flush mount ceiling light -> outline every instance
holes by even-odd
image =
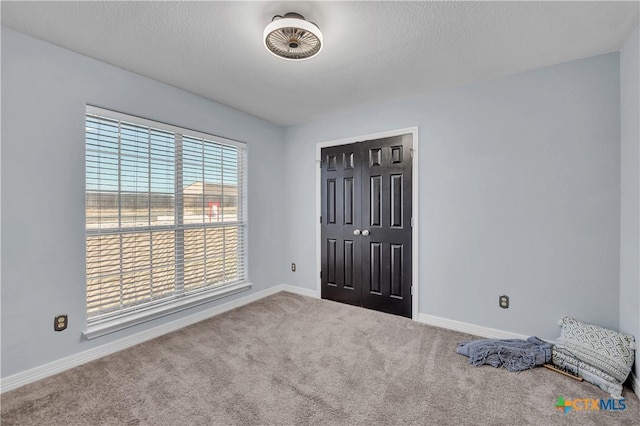
[[[316,55],[322,50],[323,44],[323,37],[317,25],[304,19],[302,15],[295,13],[288,13],[283,16],[278,15],[274,16],[271,23],[265,28],[263,37],[265,47],[272,53],[281,58],[289,60],[301,60],[308,59]]]

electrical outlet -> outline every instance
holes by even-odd
[[[291,271],[294,272],[296,271],[296,265],[295,263],[291,263]]]
[[[509,307],[509,297],[505,295],[501,295],[500,297],[499,295],[499,306],[504,309],[510,308]]]
[[[66,314],[62,314],[57,316],[54,318],[54,331],[62,331],[66,329],[68,324],[68,317]]]

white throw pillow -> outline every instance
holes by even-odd
[[[601,376],[613,379],[612,383],[620,385],[626,380],[634,363],[636,346],[634,336],[622,333],[592,324],[585,323],[566,316],[562,321],[561,336],[557,339],[556,348],[565,355],[569,355],[590,366],[592,371],[599,370],[604,373]]]

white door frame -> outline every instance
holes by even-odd
[[[318,166],[316,169],[316,261],[317,297],[321,297],[321,280],[320,276],[321,266],[321,226],[319,218],[322,214],[321,185],[321,149],[323,148],[385,138],[402,135],[411,134],[413,139],[412,164],[412,274],[412,320],[418,321],[419,297],[419,240],[418,238],[419,216],[418,212],[419,208],[419,189],[418,132],[418,126],[407,128],[360,136],[350,137],[338,140],[316,143],[316,162]]]

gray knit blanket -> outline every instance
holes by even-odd
[[[496,367],[502,366],[511,371],[520,371],[533,368],[551,361],[551,349],[552,345],[536,337],[532,336],[525,340],[517,339],[489,339],[463,342],[459,343],[456,352],[459,354],[469,357],[469,363],[475,366],[486,364]]]

